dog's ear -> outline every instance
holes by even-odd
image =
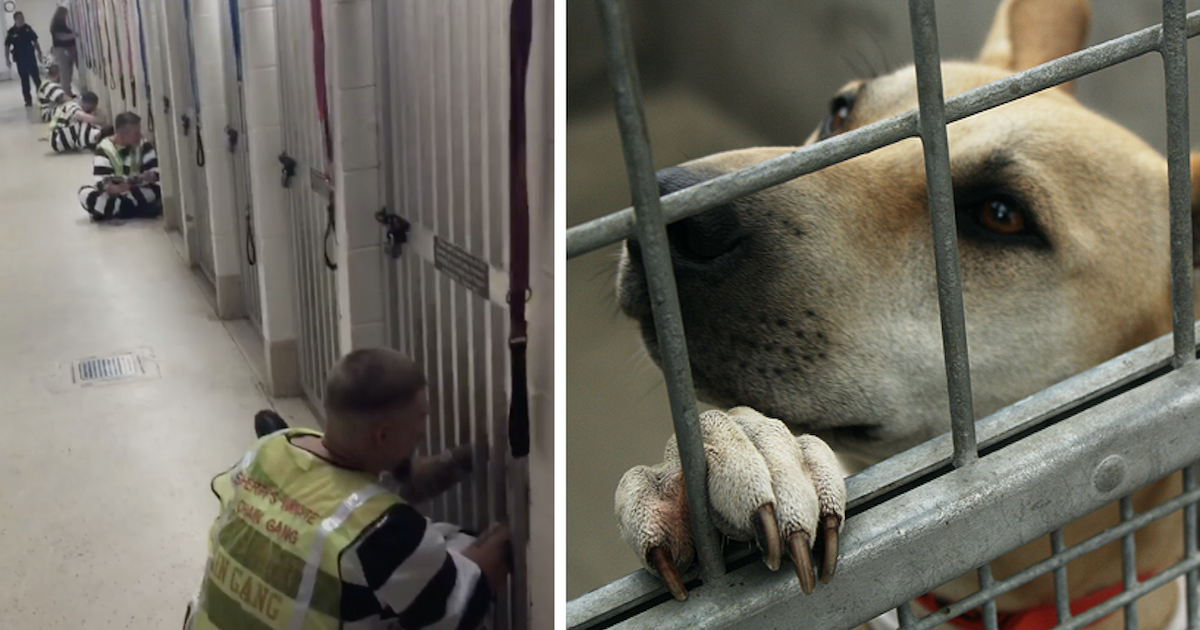
[[[980,63],[1005,69],[1015,73],[1080,50],[1085,44],[1090,24],[1091,12],[1089,0],[1003,0],[998,9],[990,31],[978,59]],[[1058,86],[1068,91],[1072,91],[1072,82]]]

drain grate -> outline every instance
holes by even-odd
[[[73,370],[74,382],[79,383],[86,383],[117,380],[146,374],[141,361],[136,354],[120,354],[111,356],[87,358],[76,363]]]

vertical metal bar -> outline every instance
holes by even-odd
[[[1122,537],[1122,554],[1123,586],[1126,591],[1135,588],[1138,582],[1136,564],[1136,555],[1134,533],[1132,531]],[[1137,600],[1135,599],[1124,607],[1125,630],[1138,630]],[[1120,513],[1122,523],[1131,520],[1134,516],[1134,512],[1131,495],[1120,499]]]
[[[912,627],[917,623],[917,619],[912,610],[911,602],[905,602],[896,609],[900,628],[900,630],[905,630]]]
[[[1070,600],[1066,564],[1053,570],[1055,593],[1055,600],[1057,619],[1057,623],[1061,625],[1067,622],[1071,616],[1069,604]],[[1056,556],[1062,553],[1065,548],[1064,538],[1062,529],[1056,529],[1051,534],[1052,555]]]
[[[597,0],[627,171],[636,213],[637,238],[643,255],[655,326],[661,349],[663,371],[670,401],[681,461],[694,538],[702,577],[709,581],[725,573],[720,544],[708,512],[705,451],[696,408],[695,396],[672,264],[650,149],[628,19],[622,0]]]
[[[924,149],[928,195],[933,232],[939,303],[950,406],[954,467],[963,467],[978,458],[977,453],[960,269],[946,128],[934,0],[910,0],[909,4],[918,91],[921,138]]]
[[[1195,360],[1193,288],[1193,231],[1191,213],[1191,192],[1186,15],[1185,0],[1163,0],[1162,51],[1166,89],[1167,125],[1167,153],[1169,173],[1171,268],[1174,335],[1174,366],[1178,368]]]
[[[998,619],[995,599],[989,599],[983,604],[982,609],[983,621],[985,630],[998,630]],[[981,591],[991,588],[994,584],[994,579],[989,565],[986,564],[978,568],[978,577]]]
[[[1194,569],[1186,573],[1186,594],[1187,626],[1188,630],[1200,630],[1200,570]],[[1187,559],[1195,558],[1200,555],[1198,536],[1197,505],[1193,503],[1184,507],[1184,520],[1185,552]],[[1189,492],[1196,489],[1200,472],[1200,464],[1194,464],[1185,468],[1183,472],[1183,492]]]

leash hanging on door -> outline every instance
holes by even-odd
[[[190,0],[183,0],[187,50],[188,54],[188,72],[193,102],[195,107],[196,155],[196,166],[203,168],[206,164],[206,158],[202,136],[201,100],[197,73],[195,63],[195,50],[191,11],[192,5]]]
[[[229,0],[229,6],[234,49],[236,77],[240,96],[243,92],[243,68],[242,51],[240,39],[240,10],[238,0]],[[246,260],[248,265],[253,266],[257,265],[257,252],[256,248],[252,209],[248,204],[245,214],[245,234]],[[243,108],[242,119],[245,120],[244,101],[239,98]]]
[[[318,116],[322,130],[326,159],[323,174],[328,184],[331,178],[329,172],[333,163],[333,145],[329,127],[325,64],[325,49],[322,8],[322,0],[310,0],[313,43],[313,58]],[[329,241],[336,236],[336,211],[332,187],[329,186],[330,195],[326,209],[327,219],[322,244],[325,265],[330,270],[337,270],[337,264],[329,257]]]
[[[527,152],[525,95],[532,35],[532,0],[512,0],[510,20],[510,110],[509,133],[510,165],[510,285],[508,297],[511,321],[510,340],[512,390],[509,413],[509,446],[514,458],[526,457],[530,451],[530,425],[527,374],[527,330],[526,307],[529,291],[529,215],[526,168]]]
[[[141,0],[135,0],[135,7],[138,23],[139,45],[143,75],[144,90],[143,91],[148,113],[150,118],[148,124],[152,133],[153,117],[152,96],[147,56],[146,42],[141,4]]]

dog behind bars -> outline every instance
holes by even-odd
[[[710,511],[726,536],[756,541],[772,570],[789,557],[805,592],[815,588],[813,565],[832,578],[845,497],[830,446],[853,467],[867,466],[949,430],[949,418],[922,147],[912,138],[675,223],[668,230],[695,385],[702,400],[729,412],[706,412],[702,422],[710,455]],[[1078,103],[1068,83],[949,125],[948,131],[975,407],[980,417],[1171,331],[1166,165],[1163,157],[1130,131]],[[1083,0],[1004,0],[976,61],[942,63],[945,94],[951,96],[1080,49],[1087,35],[1091,8]],[[630,469],[617,489],[616,506],[623,537],[649,570],[664,577],[677,596],[685,596],[676,573],[694,560],[676,448],[669,442],[662,465]],[[916,79],[912,67],[848,84],[831,99],[827,117],[806,141],[811,144],[916,107]],[[663,195],[786,153],[795,147],[764,147],[717,154],[659,172]],[[617,283],[619,308],[639,323],[648,354],[659,357],[639,247],[632,240],[623,247]],[[1150,575],[1174,563],[1183,552],[1179,518],[1174,514],[1137,532],[1138,574]],[[1096,594],[1122,582],[1120,546],[1114,543],[1074,561],[1067,569],[1071,594]],[[1052,577],[1046,574],[998,598],[996,606],[1009,623],[1053,603]],[[1181,592],[1171,583],[1141,600],[1140,628],[1157,630],[1173,624]],[[1046,556],[1050,542],[1041,539],[992,562],[993,573],[1001,580]],[[1063,528],[1070,545],[1120,522],[1115,503]],[[939,588],[917,605],[927,610],[963,598],[979,588],[973,573]],[[1177,474],[1134,493],[1134,508],[1140,512],[1180,492]],[[1103,630],[1120,627],[1120,614],[1095,626]]]

